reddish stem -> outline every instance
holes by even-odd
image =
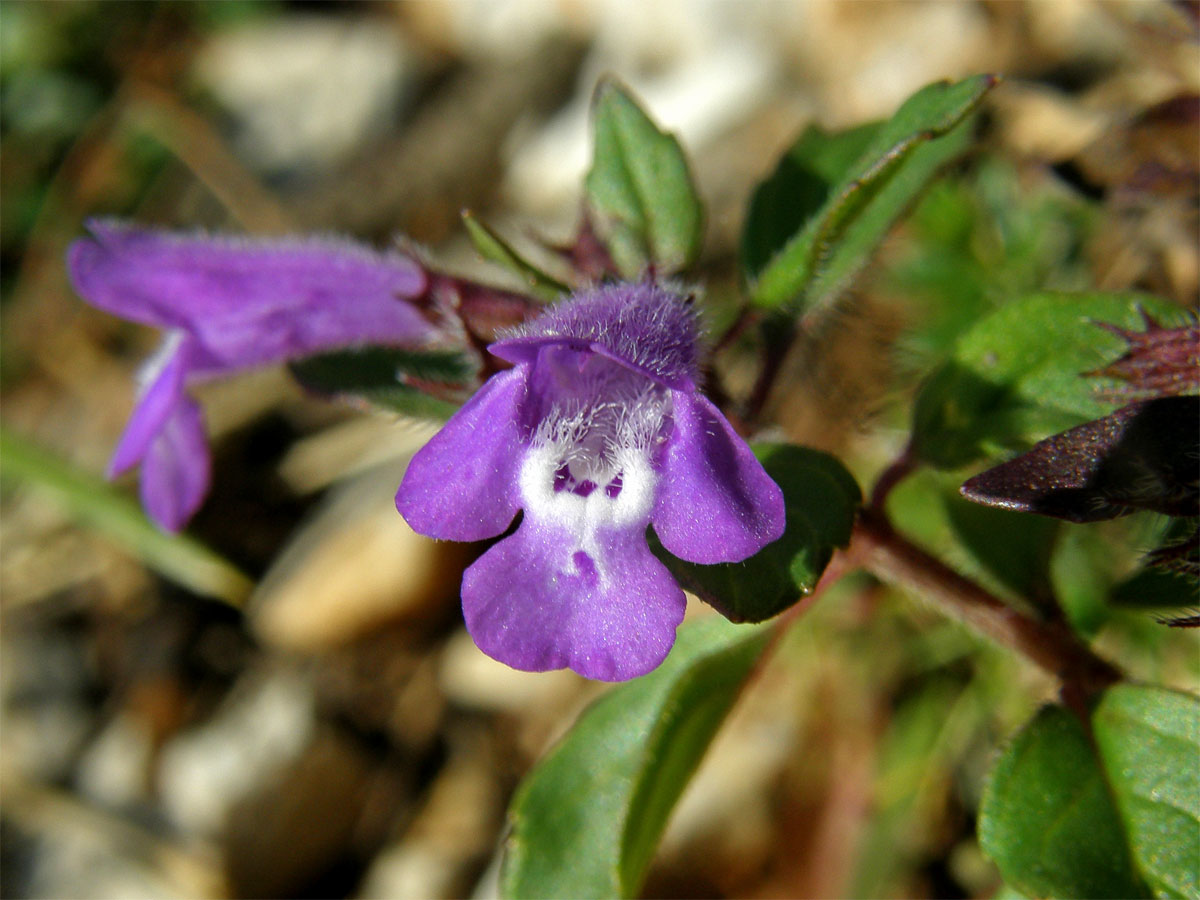
[[[1043,669],[1061,679],[1063,701],[1080,712],[1090,699],[1123,677],[1118,669],[1096,655],[1078,639],[1065,623],[1040,621],[1017,610],[899,535],[876,511],[867,509],[856,525],[848,553],[856,563],[885,582],[907,589],[929,601],[939,609],[999,644],[1020,653]]]
[[[915,470],[919,464],[910,443],[898,458],[891,463],[879,476],[872,490],[868,504],[869,509],[881,515],[883,514],[883,506],[892,489]]]

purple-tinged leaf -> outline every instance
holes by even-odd
[[[1200,488],[1197,477],[1197,460],[1200,455],[1200,397],[1170,397],[1131,404],[1112,414],[1045,439],[1024,454],[969,479],[961,488],[962,494],[973,501],[1003,508],[1041,514],[1076,522],[1089,522],[1112,518],[1142,509],[1180,516],[1200,515]]]
[[[527,296],[448,275],[432,274],[430,280],[428,302],[436,311],[439,318],[453,317],[479,345],[478,349],[496,339],[498,334],[540,314],[543,310],[542,304]]]
[[[1116,392],[1122,396],[1144,398],[1185,395],[1200,392],[1200,323],[1193,321],[1185,326],[1170,328],[1164,327],[1144,310],[1145,331],[1136,331],[1101,322],[1103,327],[1127,341],[1129,349],[1122,357],[1091,374],[1111,376],[1127,383]]]
[[[1200,529],[1196,529],[1188,538],[1162,546],[1146,555],[1145,560],[1147,564],[1167,571],[1200,579]]]
[[[585,213],[576,236],[570,244],[551,248],[569,264],[582,282],[597,282],[615,277],[618,273],[617,265],[599,237],[593,224]]]

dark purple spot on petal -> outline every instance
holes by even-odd
[[[574,553],[572,559],[578,573],[588,585],[594,585],[598,580],[598,574],[594,561],[586,552],[579,550]]]
[[[593,481],[586,479],[572,489],[573,493],[583,497],[589,496],[596,488],[597,484]]]
[[[555,472],[553,489],[556,493],[568,488],[572,480],[568,464],[563,462]]]
[[[620,494],[623,484],[622,476],[619,472],[605,487],[605,493],[610,498],[616,498]]]

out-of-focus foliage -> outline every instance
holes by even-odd
[[[1095,232],[1099,211],[1083,197],[1044,173],[1022,173],[1005,157],[989,156],[980,158],[958,177],[938,180],[916,206],[905,224],[913,239],[896,247],[895,257],[881,276],[898,299],[915,307],[914,325],[900,337],[900,363],[908,370],[922,373],[949,353],[954,341],[983,315],[1006,302],[1039,291],[1078,291],[1092,283],[1084,248]]]

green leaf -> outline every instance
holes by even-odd
[[[594,131],[594,159],[585,181],[586,202],[594,227],[624,277],[640,278],[650,266],[660,275],[682,270],[697,259],[703,235],[703,212],[682,148],[673,136],[659,129],[624,88],[610,79],[598,85],[593,101]]]
[[[1095,528],[1065,528],[1061,531],[1050,562],[1050,575],[1055,597],[1071,627],[1081,636],[1089,639],[1095,636],[1109,620],[1112,612],[1107,603],[1108,594],[1116,578],[1115,569],[1123,560],[1122,553],[1116,552],[1110,536]]]
[[[910,373],[927,372],[949,355],[955,340],[988,312],[1010,300],[1037,291],[1086,291],[1095,281],[1084,251],[1095,224],[1098,209],[1049,175],[1030,181],[1029,170],[1006,158],[994,155],[973,158],[961,177],[938,179],[905,219],[906,240],[897,243],[881,276],[887,293],[900,297],[912,308],[911,322],[900,339],[898,359]]]
[[[824,205],[834,187],[855,162],[861,158],[883,126],[883,122],[872,122],[841,132],[829,133],[817,126],[810,126],[783,156],[771,176],[757,186],[751,198],[741,238],[742,266],[748,278],[756,277],[779,250],[783,248]]]
[[[1002,884],[992,895],[992,900],[1036,900],[1006,884]]]
[[[768,632],[762,627],[737,626],[713,616],[684,626],[668,659],[654,672],[613,689],[586,710],[563,740],[532,771],[519,788],[509,812],[511,830],[501,874],[501,896],[514,898],[635,896],[671,810],[765,645]]]
[[[309,390],[333,396],[362,399],[373,405],[420,418],[445,419],[452,415],[473,383],[478,371],[478,363],[473,357],[458,349],[413,350],[382,347],[368,347],[313,356],[290,364],[291,373]]]
[[[984,852],[996,862],[1007,884],[1032,897],[1141,897],[1150,896],[1134,870],[1121,821],[1086,733],[1078,719],[1061,707],[1046,707],[1016,736],[994,768],[982,802],[979,823],[980,842]]]
[[[948,518],[958,538],[984,568],[1017,596],[1032,599],[1048,596],[1050,583],[1049,565],[1059,522],[1052,519],[988,507],[967,501],[958,496],[946,496]]]
[[[1126,342],[1097,324],[1108,323],[1129,329],[1142,321],[1141,309],[1163,321],[1178,321],[1186,314],[1166,301],[1144,295],[1092,293],[1070,294],[1040,293],[1007,304],[981,320],[957,341],[952,357],[922,386],[914,410],[913,449],[922,461],[941,468],[953,468],[1012,449],[1023,449],[1047,434],[1062,431],[1108,413],[1116,404],[1103,395],[1119,385],[1114,379],[1082,377],[1123,354]]]
[[[1115,587],[1110,597],[1112,604],[1123,607],[1173,609],[1200,606],[1200,585],[1194,576],[1151,567],[1138,572]]]
[[[478,252],[484,259],[502,266],[522,279],[533,295],[542,300],[552,302],[569,292],[569,288],[522,257],[497,234],[468,211],[463,211],[462,218],[469,237]]]
[[[1119,685],[1108,690],[1093,715],[1095,739],[1127,831],[1134,861],[1155,893],[1160,896],[1200,898],[1200,701],[1187,694],[1155,687]]]
[[[787,519],[785,535],[743,563],[699,565],[676,559],[653,540],[651,545],[680,582],[733,621],[764,621],[793,605],[814,588],[836,548],[847,546],[862,493],[856,481],[834,457],[814,449],[782,444],[758,444],[753,449],[767,472],[783,490]]]
[[[198,594],[217,598],[236,606],[248,596],[254,584],[235,567],[203,544],[187,536],[166,534],[147,518],[135,500],[110,484],[55,457],[46,450],[6,430],[0,429],[0,474],[54,497],[73,518],[123,549],[154,571]]]
[[[971,123],[966,119],[996,82],[995,76],[980,75],[955,83],[942,82],[927,86],[906,101],[891,120],[877,127],[866,150],[851,164],[849,151],[856,140],[867,138],[865,130],[834,147],[816,137],[804,136],[792,151],[817,155],[817,164],[808,159],[810,170],[830,185],[824,202],[760,270],[749,270],[753,303],[774,309],[790,302],[807,309],[837,296],[864,265],[892,225],[939,169],[966,149],[971,140]],[[830,161],[845,165],[835,180],[831,165],[821,172],[821,165]],[[798,200],[810,205],[817,192],[807,187]],[[785,201],[755,197],[761,206],[776,207]],[[789,179],[782,175],[776,187],[787,188]],[[767,247],[757,247],[749,261],[753,261]],[[755,230],[762,225],[751,220]]]

